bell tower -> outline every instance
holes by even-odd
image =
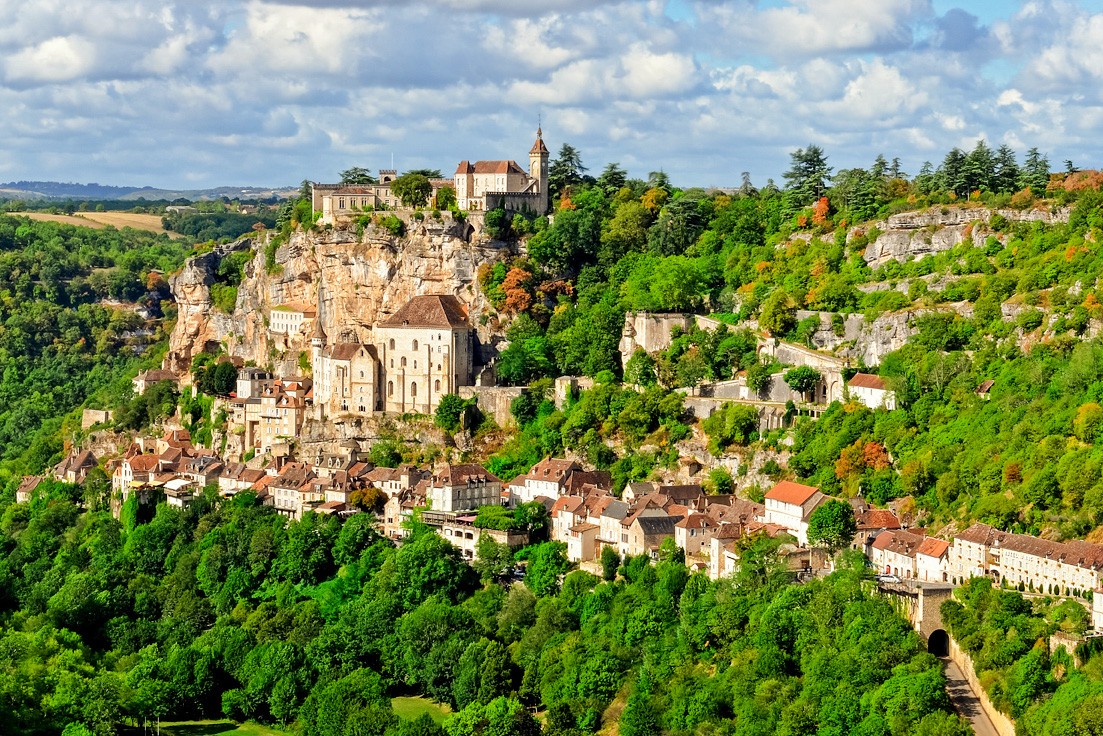
[[[538,127],[535,143],[530,151],[530,168],[529,173],[530,177],[537,182],[537,191],[539,195],[538,214],[546,214],[549,209],[548,175],[549,163],[549,152],[542,139],[542,127]]]

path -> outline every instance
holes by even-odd
[[[957,664],[947,657],[941,659],[945,664],[945,674],[947,681],[946,689],[952,703],[957,711],[964,717],[969,720],[976,736],[999,736],[998,731],[982,708],[980,702],[974,693]]]

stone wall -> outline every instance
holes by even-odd
[[[466,386],[458,388],[458,395],[465,399],[475,398],[477,407],[486,415],[493,417],[496,423],[501,427],[514,426],[516,422],[510,411],[512,402],[517,397],[528,392],[528,387],[506,387]]]
[[[82,413],[81,429],[87,429],[97,424],[106,423],[111,421],[113,415],[111,411],[107,410],[84,409]]]
[[[986,715],[987,715],[1000,736],[1015,736],[1017,730],[1012,720],[994,706],[980,683],[975,670],[974,664],[969,654],[962,649],[952,636],[949,639],[950,659],[960,668],[971,688],[976,695]]]

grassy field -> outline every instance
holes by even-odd
[[[65,215],[36,212],[19,212],[13,214],[35,220],[57,222],[81,227],[102,228],[109,225],[121,229],[126,227],[158,233],[167,233],[162,226],[162,220],[160,215],[119,212],[82,212],[71,215]],[[171,238],[179,238],[184,236],[177,233],[168,233]]]
[[[392,707],[395,713],[401,718],[411,720],[423,714],[427,714],[437,723],[441,723],[452,712],[448,706],[438,704],[424,697],[397,697],[392,699]]]
[[[237,724],[229,720],[215,721],[207,721],[167,722],[160,723],[160,731],[163,736],[286,736],[284,732],[279,731],[253,723]],[[120,729],[120,733],[130,735],[142,733],[141,729],[132,729]]]

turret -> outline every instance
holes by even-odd
[[[538,192],[540,196],[538,210],[538,214],[546,214],[549,208],[548,176],[549,164],[549,152],[542,139],[542,128],[538,127],[535,143],[530,151],[530,168],[529,173],[530,177],[538,182]]]

